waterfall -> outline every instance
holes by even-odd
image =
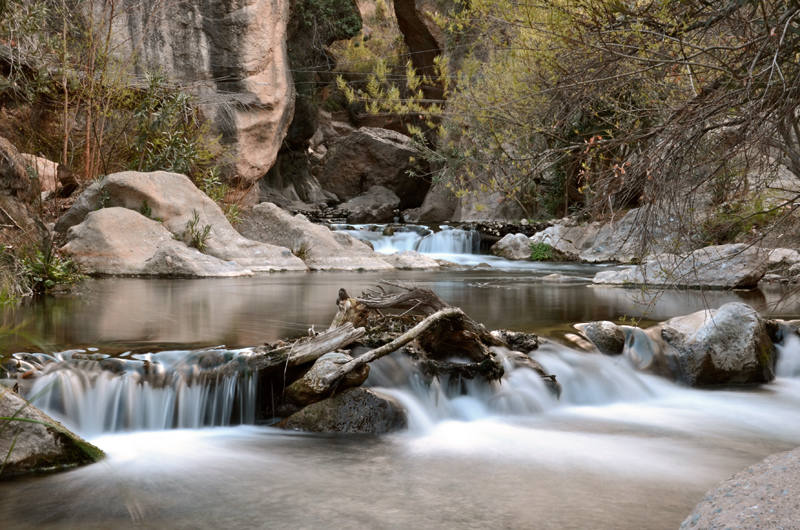
[[[333,224],[330,229],[347,233],[363,241],[369,242],[377,253],[388,254],[412,250],[425,254],[479,254],[481,237],[479,232],[475,230],[466,230],[445,225],[439,226],[437,231],[421,225],[353,225]]]
[[[784,339],[782,343],[776,345],[778,356],[776,368],[776,375],[779,377],[788,377],[793,378],[800,377],[800,336],[791,331],[786,331]]]
[[[136,356],[131,359],[87,359],[79,353],[67,352],[59,354],[37,366],[41,372],[24,394],[33,403],[85,435],[119,431],[168,429],[255,423],[256,411],[257,376],[249,370],[215,372],[213,368],[234,358],[239,351],[213,349],[198,351],[178,351]]]

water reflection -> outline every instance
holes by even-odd
[[[759,291],[665,291],[652,301],[653,293],[580,283],[580,277],[592,277],[593,267],[551,265],[534,274],[530,272],[466,271],[367,273],[285,273],[249,278],[189,280],[152,280],[125,278],[88,280],[72,295],[36,300],[4,314],[4,326],[21,325],[26,333],[41,340],[57,351],[71,347],[97,346],[110,352],[171,346],[196,347],[223,344],[233,347],[242,347],[305,333],[313,325],[318,329],[326,327],[335,313],[335,301],[340,286],[355,294],[385,278],[413,281],[432,289],[448,302],[463,308],[472,316],[492,328],[500,327],[529,331],[541,331],[582,321],[625,317],[659,320],[732,301],[745,301],[761,311],[776,313],[771,303],[780,299],[781,292],[763,293]],[[800,303],[796,298],[784,300],[777,313],[781,315],[800,314]],[[555,271],[577,278],[578,282],[545,282],[540,278]],[[25,347],[23,337],[1,345],[5,353]]]

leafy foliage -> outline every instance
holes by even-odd
[[[184,239],[188,245],[195,248],[201,252],[205,252],[208,238],[209,238],[212,226],[207,224],[201,227],[199,214],[197,210],[193,210],[192,219],[187,222],[186,228],[184,234]]]
[[[44,244],[43,248],[35,250],[31,255],[23,257],[21,261],[23,273],[30,288],[34,293],[46,293],[60,287],[69,286],[78,282],[83,278],[74,262],[67,258],[60,256],[51,244]]]
[[[531,243],[531,254],[530,259],[533,261],[552,261],[556,259],[555,252],[552,246],[546,243]]]

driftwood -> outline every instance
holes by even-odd
[[[262,371],[277,367],[302,365],[314,361],[326,353],[348,346],[364,336],[365,328],[355,328],[351,323],[346,323],[341,326],[328,330],[313,337],[305,338],[278,348],[270,349],[263,347],[256,349],[252,355],[246,360],[250,369]]]
[[[324,378],[324,384],[331,388],[342,378],[351,372],[366,364],[378,359],[395,351],[404,346],[413,340],[419,337],[434,325],[444,320],[456,317],[464,317],[465,315],[461,309],[453,307],[449,307],[440,310],[424,319],[418,324],[394,340],[378,348],[373,349],[345,364]]]

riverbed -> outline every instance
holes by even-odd
[[[518,370],[498,389],[472,388],[462,397],[414,384],[402,359],[385,358],[375,367],[367,383],[384,389],[402,401],[411,414],[409,431],[382,437],[307,435],[256,425],[126,432],[82,432],[109,454],[105,462],[69,472],[0,483],[0,519],[10,527],[97,528],[136,526],[155,528],[312,528],[676,528],[710,486],[768,454],[800,445],[800,370],[800,341],[782,345],[783,376],[759,389],[691,390],[633,371],[624,360],[577,352],[564,346],[563,336],[572,323],[598,319],[655,321],[732,301],[744,301],[766,314],[788,317],[800,314],[798,303],[787,303],[781,292],[666,291],[652,300],[653,293],[587,285],[597,266],[538,264],[527,267],[430,272],[274,274],[260,277],[212,280],[103,279],[86,281],[77,294],[34,302],[4,315],[5,323],[17,325],[23,333],[3,351],[33,351],[30,341],[53,352],[77,348],[96,348],[99,353],[123,355],[218,346],[241,348],[328,327],[339,287],[354,295],[383,279],[412,281],[429,288],[491,328],[535,331],[555,339],[535,356],[565,387],[560,401],[554,401],[526,371]],[[542,279],[553,272],[565,275],[557,282]]]

